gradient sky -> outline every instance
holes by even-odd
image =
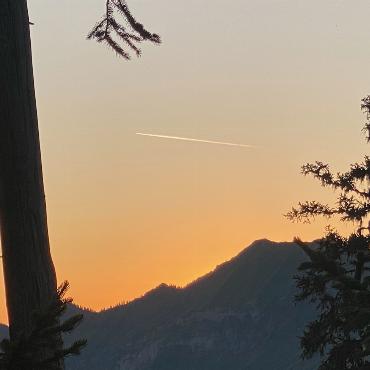
[[[134,298],[162,282],[184,285],[239,252],[255,239],[266,238],[278,241],[291,241],[296,234],[307,240],[319,237],[328,221],[319,221],[310,225],[291,224],[282,215],[300,200],[333,200],[333,191],[322,189],[314,180],[300,176],[300,165],[317,159],[330,162],[335,170],[345,170],[348,164],[359,159],[368,151],[360,131],[365,118],[360,111],[360,99],[370,92],[370,41],[370,1],[234,0],[226,2],[219,0],[131,0],[129,4],[137,18],[163,37],[163,46],[145,46],[142,58],[124,62],[104,47],[85,40],[85,35],[104,10],[103,0],[78,1],[70,0],[31,0],[29,4],[31,17],[35,73],[52,252],[60,281],[68,279],[72,285],[71,294],[78,304],[98,309]],[[138,136],[138,132],[249,144],[257,148],[232,147]],[[350,232],[352,225],[340,226],[343,232]],[[3,303],[0,319],[5,320],[5,307]]]

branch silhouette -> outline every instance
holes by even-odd
[[[141,50],[138,45],[144,41],[149,41],[156,44],[160,44],[161,42],[160,36],[154,33],[149,32],[143,25],[136,20],[130,11],[125,0],[106,0],[105,13],[102,20],[95,25],[86,38],[95,40],[99,43],[104,43],[121,57],[127,60],[131,59],[129,52],[131,49],[137,56],[141,56]]]
[[[323,187],[329,187],[338,193],[335,204],[331,206],[315,201],[301,202],[289,212],[286,216],[293,221],[309,222],[318,216],[331,217],[338,216],[343,221],[351,221],[355,226],[355,230],[346,238],[328,226],[326,235],[314,243],[303,243],[298,237],[294,240],[307,256],[308,260],[302,263],[294,277],[298,291],[295,297],[295,302],[306,301],[313,303],[317,312],[316,318],[307,324],[300,339],[302,358],[307,359],[317,355],[321,356],[318,370],[370,370],[370,364],[370,221],[370,157],[366,155],[362,162],[352,164],[346,172],[333,173],[328,165],[318,161],[312,164],[307,164],[302,167],[302,174],[315,177]],[[361,106],[368,118],[363,130],[366,134],[366,140],[370,143],[370,95],[362,100]]]

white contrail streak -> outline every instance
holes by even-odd
[[[183,137],[172,136],[164,135],[153,134],[137,132],[136,135],[152,137],[158,138],[169,139],[185,141],[196,142],[204,143],[221,145],[237,147],[254,148],[256,147],[252,145],[233,143],[208,140],[199,139]]]

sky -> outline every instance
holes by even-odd
[[[370,41],[370,1],[290,0],[197,0],[130,0],[128,4],[137,18],[164,39],[162,46],[144,45],[142,58],[126,62],[104,47],[84,38],[104,10],[104,0],[90,0],[89,4],[70,0],[30,0],[34,65],[51,247],[59,281],[67,279],[72,283],[70,293],[78,304],[98,310],[137,297],[163,282],[183,286],[238,253],[255,240],[265,238],[277,241],[291,241],[296,235],[307,241],[320,237],[329,220],[320,220],[309,225],[293,224],[282,216],[301,200],[333,201],[335,194],[311,179],[300,176],[300,165],[320,159],[330,163],[335,171],[345,170],[350,163],[360,160],[369,151],[361,132],[365,118],[360,109],[360,99],[370,92]],[[354,225],[342,225],[333,219],[332,224],[348,234]],[[201,141],[180,140],[143,135],[135,133],[196,139]],[[0,321],[7,321],[4,302],[0,308]],[[246,146],[222,145],[203,141],[234,143]]]

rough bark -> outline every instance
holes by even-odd
[[[56,292],[56,276],[50,252],[40,149],[32,62],[29,20],[26,0],[0,0],[0,221],[4,274],[11,340],[17,339],[23,334],[29,333],[33,326],[33,312],[45,309]]]

